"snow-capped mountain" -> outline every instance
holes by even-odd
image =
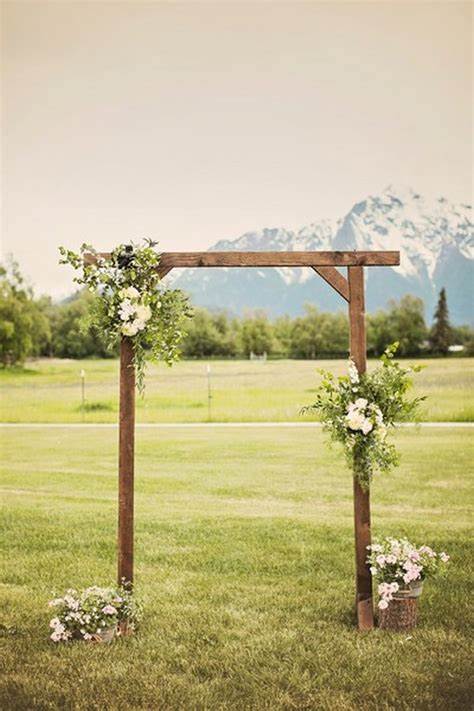
[[[212,251],[240,250],[245,251],[354,250],[401,250],[401,263],[398,268],[366,268],[368,310],[385,307],[389,300],[409,293],[422,297],[426,305],[426,316],[430,321],[439,290],[444,286],[447,292],[451,318],[454,323],[472,323],[474,314],[474,231],[471,205],[454,204],[443,198],[428,200],[412,190],[390,186],[379,195],[369,197],[353,206],[344,218],[338,221],[322,220],[295,231],[279,228],[249,232],[234,240],[221,240],[212,247]],[[345,308],[339,296],[309,269],[222,269],[185,270],[173,281],[191,295],[193,303],[213,309],[224,308],[239,314],[246,309],[264,309],[272,316],[286,313],[294,315],[302,312],[305,303],[311,303],[324,310]]]

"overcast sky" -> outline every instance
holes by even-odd
[[[341,217],[355,201],[392,183],[410,185],[418,191],[462,201],[472,200],[471,99],[471,4],[459,2],[214,2],[45,2],[3,2],[3,116],[2,247],[15,256],[39,292],[67,293],[72,280],[69,268],[57,266],[57,245],[78,247],[83,240],[103,249],[142,235],[157,238],[164,250],[206,249],[219,238],[234,238],[246,231],[272,226],[297,227],[323,217]]]

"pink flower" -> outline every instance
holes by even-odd
[[[116,608],[109,604],[105,606],[104,607],[102,610],[105,614],[112,615],[116,614],[117,611]]]
[[[387,608],[389,603],[388,602],[387,600],[383,599],[381,599],[378,603],[378,608],[382,610]]]
[[[386,560],[386,559],[384,555],[379,555],[376,557],[376,561],[379,566],[383,568],[384,566],[385,568]]]

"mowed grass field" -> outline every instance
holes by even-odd
[[[118,362],[113,360],[66,361],[62,360],[41,360],[29,364],[25,372],[0,370],[0,422],[116,422],[118,409]],[[314,391],[320,380],[317,368],[327,368],[340,375],[346,371],[346,361],[211,361],[211,419],[215,421],[296,421],[313,418],[309,415],[301,418],[300,407],[312,403]],[[137,422],[201,422],[209,420],[208,401],[208,386],[205,361],[184,361],[170,368],[163,365],[151,365],[148,370],[146,396],[137,398]],[[415,362],[426,367],[415,378],[417,394],[429,396],[423,407],[421,419],[430,421],[474,421],[474,358],[449,358]],[[86,409],[82,412],[80,370],[85,369]]]
[[[451,554],[449,576],[427,583],[420,604],[420,626],[410,634],[360,633],[355,630],[353,611],[354,580],[351,478],[336,450],[328,450],[319,429],[140,430],[137,439],[136,504],[136,589],[146,608],[141,632],[111,645],[70,644],[59,647],[48,641],[48,598],[68,587],[110,583],[115,577],[116,501],[116,430],[0,429],[2,517],[0,607],[0,709],[56,709],[231,710],[300,710],[471,709],[473,696],[472,563],[473,439],[468,429],[404,430],[396,434],[403,461],[399,470],[374,482],[372,493],[373,534],[403,534]]]

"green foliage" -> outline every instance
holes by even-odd
[[[381,365],[370,372],[359,375],[353,361],[349,362],[349,376],[341,376],[336,379],[330,371],[321,371],[323,379],[318,389],[315,403],[302,411],[315,411],[319,413],[325,429],[330,435],[331,439],[339,442],[343,445],[348,464],[363,487],[367,489],[375,472],[386,472],[398,464],[398,456],[394,445],[387,440],[388,430],[398,422],[412,418],[423,398],[407,399],[406,394],[412,384],[411,373],[419,371],[420,367],[404,368],[392,358],[399,344],[395,343],[385,351],[381,358]]]
[[[254,314],[244,316],[241,323],[241,339],[242,351],[245,356],[249,357],[251,353],[261,355],[265,353],[269,354],[272,352],[274,342],[272,326],[264,312],[257,310]]]
[[[430,334],[430,346],[433,353],[441,355],[445,355],[449,352],[449,347],[452,343],[452,332],[449,320],[446,292],[443,287],[440,292],[437,307],[434,316],[434,322]]]
[[[347,354],[348,340],[348,321],[346,315],[341,313],[328,313],[320,312],[315,306],[305,305],[305,315],[294,320],[290,331],[289,348],[289,356],[293,358],[305,358],[314,359],[329,354]]]
[[[163,288],[158,271],[160,256],[154,249],[155,243],[145,239],[145,247],[132,244],[120,245],[106,258],[102,257],[90,245],[82,244],[79,254],[60,246],[61,264],[69,264],[81,274],[74,279],[78,284],[86,286],[90,291],[99,295],[91,304],[90,326],[106,335],[109,348],[116,348],[120,339],[127,338],[132,341],[138,388],[143,393],[146,357],[163,361],[170,365],[179,358],[179,344],[183,337],[185,320],[192,314],[187,299],[181,291]],[[88,259],[85,255],[93,255],[94,259]]]
[[[390,300],[388,311],[380,310],[374,314],[367,317],[367,334],[368,352],[375,355],[381,355],[389,345],[395,341],[399,343],[399,355],[404,356],[417,355],[422,351],[424,342],[427,337],[427,329],[424,318],[424,305],[422,299],[409,295],[405,295],[398,301]]]
[[[183,340],[182,351],[184,356],[201,358],[211,356],[218,356],[229,357],[236,356],[239,350],[238,337],[239,333],[235,321],[231,321],[225,313],[212,314],[204,309],[196,309],[192,320],[187,329],[187,333]]]
[[[83,288],[65,302],[49,309],[51,328],[51,353],[60,358],[85,358],[94,355],[104,358],[118,355],[118,345],[110,345],[105,334],[91,322],[90,313],[96,308],[95,303],[100,297]]]
[[[50,337],[50,327],[45,312],[46,303],[42,300],[35,301],[32,290],[26,286],[16,263],[12,261],[4,266],[0,266],[0,363],[5,367],[23,363],[28,356],[36,355],[43,350]]]

